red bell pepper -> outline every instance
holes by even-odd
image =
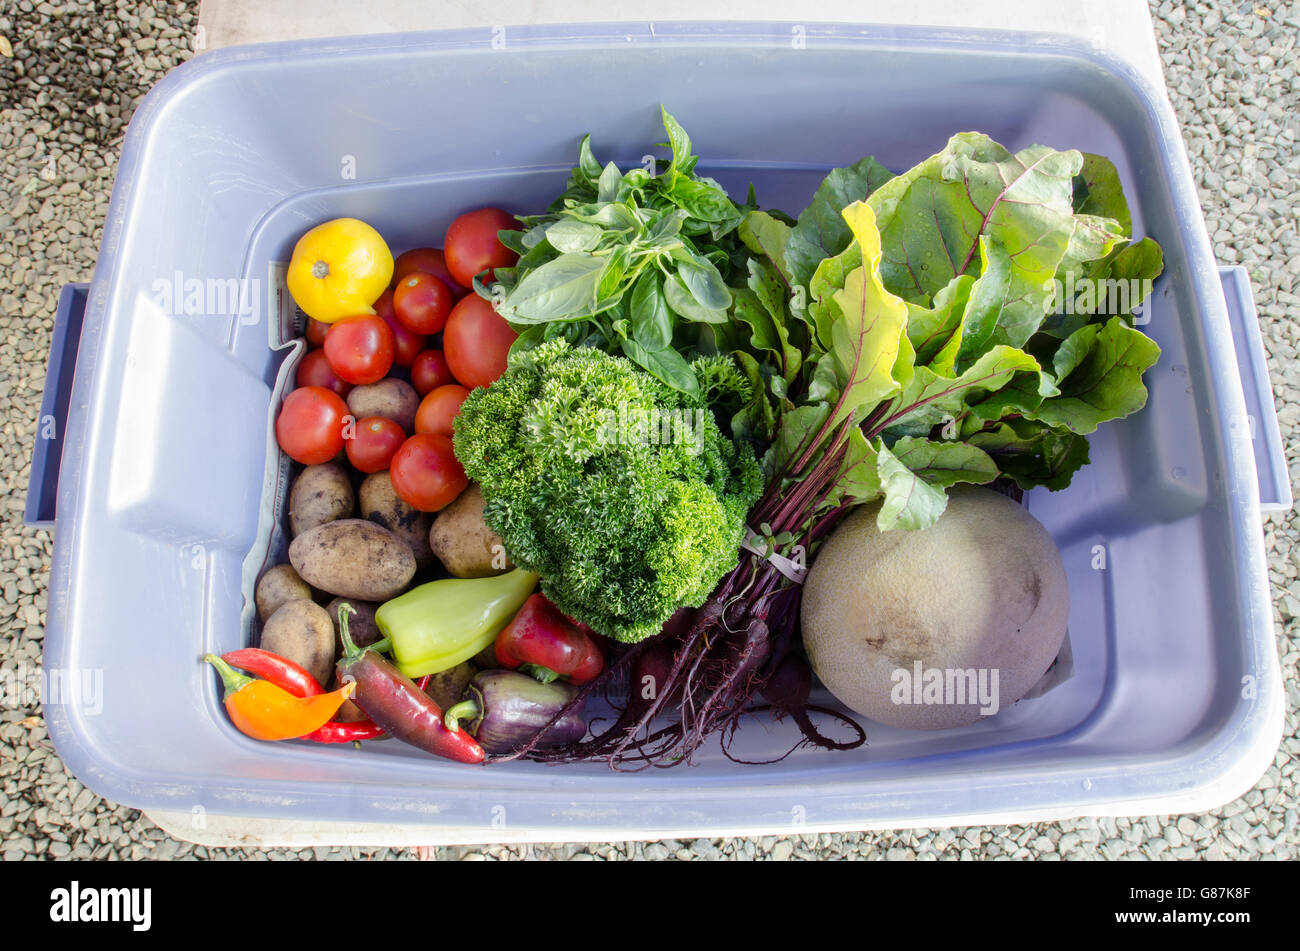
[[[522,669],[545,684],[564,676],[573,684],[585,684],[600,674],[606,665],[604,651],[596,637],[588,633],[561,612],[541,592],[531,596],[507,626],[498,635],[494,648],[497,660],[505,669]]]

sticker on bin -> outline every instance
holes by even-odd
[[[288,261],[271,261],[268,265],[268,314],[272,315],[268,328],[271,348],[278,350],[285,344],[301,337],[306,327],[306,316],[294,301],[287,286]]]

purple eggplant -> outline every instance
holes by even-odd
[[[558,681],[544,684],[525,674],[510,670],[494,669],[480,672],[471,681],[461,702],[447,710],[444,720],[449,730],[463,728],[476,738],[486,752],[500,754],[512,752],[530,740],[555,717],[577,692],[572,685]],[[580,740],[586,733],[587,725],[576,711],[565,716],[548,729],[536,747],[565,745]]]

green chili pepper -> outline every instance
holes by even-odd
[[[504,575],[472,579],[445,579],[427,583],[381,605],[376,612],[375,621],[381,632],[391,640],[392,655],[402,675],[414,678],[451,669],[492,645],[498,633],[519,610],[537,585],[538,575],[518,568]]]

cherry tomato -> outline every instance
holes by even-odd
[[[496,232],[503,230],[521,230],[521,224],[505,211],[495,208],[483,208],[463,214],[453,221],[446,234],[444,253],[447,267],[455,281],[467,287],[472,287],[473,277],[484,269],[513,266],[519,256],[500,242]]]
[[[463,299],[456,305],[448,319],[443,336],[444,353],[450,370],[457,381],[469,388],[489,385],[505,371],[510,348],[518,336],[486,300],[476,294]]]
[[[450,291],[442,281],[433,275],[421,272],[414,272],[403,277],[393,292],[393,304],[398,320],[413,332],[427,335],[439,332],[443,329],[453,304],[453,298]]]
[[[375,302],[373,302],[372,307],[378,316],[385,319],[395,317],[395,311],[393,307],[393,290],[390,288],[384,291]]]
[[[343,431],[348,412],[347,405],[337,393],[320,386],[306,386],[291,391],[285,399],[275,423],[277,441],[281,449],[293,459],[306,465],[315,465],[331,461],[344,447]]]
[[[385,377],[393,365],[396,346],[393,332],[381,317],[374,315],[359,315],[341,319],[331,325],[322,349],[336,375],[346,382],[359,385],[377,382]]]
[[[295,383],[297,387],[318,386],[331,390],[345,399],[353,386],[338,378],[330,366],[323,351],[316,349],[306,353],[297,367],[295,375]]]
[[[430,512],[441,510],[458,496],[469,484],[463,468],[455,456],[451,439],[444,435],[432,433],[417,433],[406,440],[391,460],[389,471],[394,491],[400,499],[418,510]]]
[[[414,426],[416,433],[437,433],[450,437],[453,433],[453,421],[469,392],[465,387],[455,384],[450,384],[436,388],[424,396],[417,411]]]
[[[323,343],[330,326],[331,325],[308,317],[305,332],[305,337],[311,347],[321,347]]]
[[[363,473],[371,474],[388,468],[392,458],[408,437],[399,423],[385,417],[371,416],[357,421],[352,436],[345,441],[347,457],[354,467]]]
[[[410,368],[411,383],[421,397],[438,387],[456,382],[448,366],[443,351],[434,349],[423,351],[417,355]]]
[[[427,273],[437,277],[446,284],[455,300],[469,293],[470,289],[462,286],[452,277],[446,265],[444,255],[440,249],[425,247],[406,251],[395,259],[393,282],[394,287],[406,275],[415,272]]]

